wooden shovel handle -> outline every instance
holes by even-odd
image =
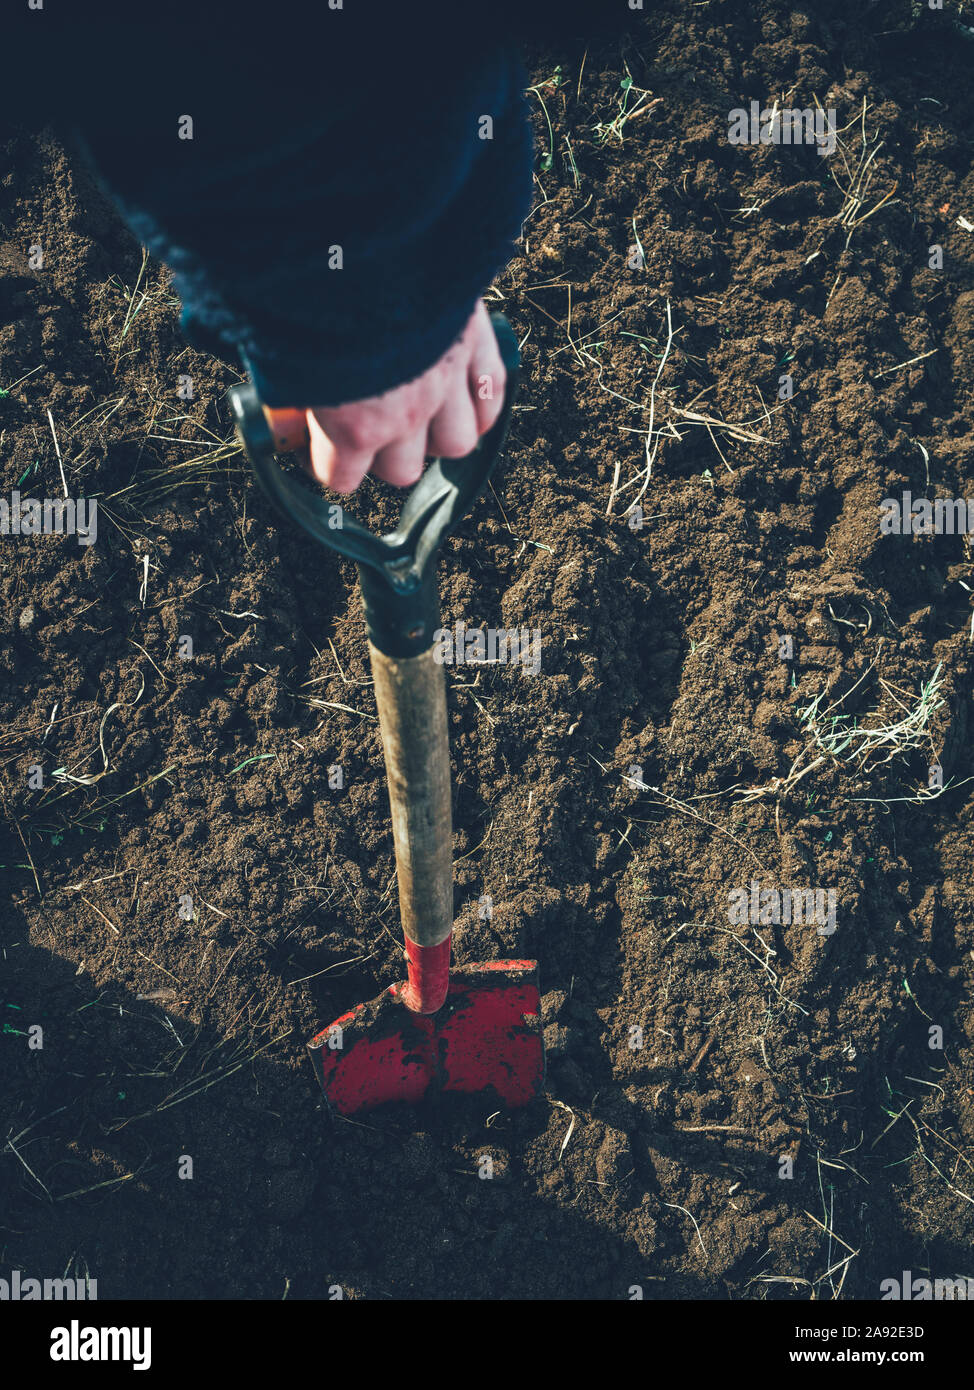
[[[402,928],[407,939],[422,946],[434,946],[445,940],[452,930],[453,914],[451,789],[444,671],[434,659],[432,646],[418,656],[395,658],[383,654],[370,641],[369,648],[386,767],[395,848]]]
[[[307,422],[307,412],[301,409],[289,408],[272,409],[263,405],[263,413],[273,438],[275,452],[281,454],[297,452],[308,447],[310,437]]]

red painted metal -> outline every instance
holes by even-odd
[[[512,1108],[527,1104],[543,1090],[544,1060],[536,961],[506,960],[459,968],[450,973],[446,1004],[434,1015],[419,1014],[404,1005],[409,983],[393,985],[372,1003],[359,1005],[322,1031],[308,1044],[315,1070],[329,1105],[343,1115],[357,1114],[388,1102],[418,1103],[433,1089],[451,1092],[493,1092],[499,1102]]]
[[[440,943],[430,946],[422,946],[405,937],[405,948],[408,964],[408,980],[401,992],[402,1002],[410,1009],[423,1015],[436,1013],[445,1002],[448,991],[452,932]]]

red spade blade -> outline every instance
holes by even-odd
[[[393,985],[373,1002],[358,1005],[315,1036],[307,1046],[328,1104],[344,1116],[359,1113],[388,1102],[419,1103],[432,1089],[468,1093],[493,1092],[503,1105],[512,1108],[528,1104],[544,1087],[544,1058],[536,961],[507,960],[452,969],[446,1002],[436,1015],[423,1016],[408,1010],[398,999],[403,985]]]

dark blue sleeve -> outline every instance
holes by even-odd
[[[69,128],[144,245],[173,269],[187,335],[195,345],[246,365],[269,406],[338,404],[380,393],[422,374],[457,339],[480,294],[509,259],[532,201],[532,141],[519,39],[619,31],[633,18],[629,0],[265,0],[208,0],[196,6],[153,0],[92,0],[31,10],[21,0],[2,17],[5,67],[0,109]]]
[[[321,1],[312,8],[281,4],[282,32],[191,22],[179,34],[179,6],[166,8],[177,28],[147,31],[144,51],[122,51],[103,92],[88,86],[63,114],[138,238],[173,270],[186,334],[195,345],[247,365],[265,402],[272,406],[338,404],[376,394],[419,376],[458,338],[479,296],[510,257],[532,198],[532,137],[523,89],[527,81],[517,49],[486,22],[470,28],[429,7],[346,0],[340,11]]]

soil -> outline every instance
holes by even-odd
[[[225,394],[240,374],[184,345],[166,269],[148,261],[77,160],[49,133],[15,132],[5,141],[0,206],[0,496],[61,496],[59,453],[72,496],[98,496],[98,539],[0,537],[2,872],[0,1275],[91,1275],[101,1298],[632,1299],[872,1299],[888,1277],[969,1275],[974,1165],[971,667],[973,564],[965,535],[881,535],[878,504],[887,496],[974,497],[973,51],[946,8],[661,1],[632,40],[531,50],[538,197],[521,249],[488,294],[523,338],[524,383],[502,472],[443,553],[444,621],[540,630],[541,673],[501,665],[449,670],[458,960],[539,959],[548,1065],[546,1097],[517,1112],[474,1096],[329,1121],[314,1086],[305,1040],[402,975],[388,807],[355,573],[272,525],[233,440]],[[728,144],[728,111],[774,101],[837,108],[839,147]],[[835,889],[835,932],[809,922],[735,922],[727,895],[756,881],[765,889]],[[360,514],[389,525],[401,498],[370,484],[355,499]]]

